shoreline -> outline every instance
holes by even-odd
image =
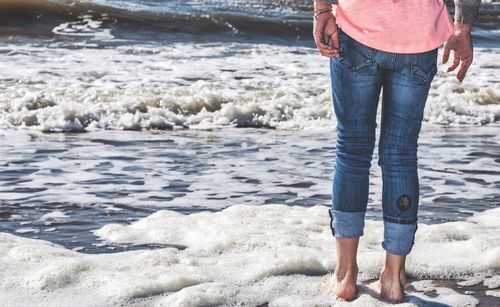
[[[323,206],[305,207],[274,204],[262,206],[237,204],[217,212],[201,212],[185,215],[169,210],[160,210],[143,219],[125,224],[110,223],[93,232],[105,242],[147,244],[171,244],[187,246],[182,250],[172,247],[149,250],[138,250],[109,254],[84,254],[44,240],[26,238],[6,233],[0,233],[0,265],[4,268],[0,273],[0,293],[10,305],[18,306],[39,300],[52,306],[67,305],[77,301],[83,306],[118,304],[156,306],[232,306],[237,305],[254,306],[268,302],[269,306],[325,306],[331,304],[331,294],[321,292],[319,284],[335,270],[335,246],[329,226],[327,208]],[[408,287],[409,303],[418,306],[474,306],[486,306],[498,298],[489,299],[486,290],[496,294],[500,286],[500,253],[498,223],[500,208],[495,208],[469,217],[461,221],[419,226],[413,251],[407,260],[406,270],[412,286]],[[360,273],[360,295],[353,306],[383,306],[367,285],[378,273],[383,264],[385,253],[379,244],[383,234],[383,222],[366,220],[364,235],[358,250]]]

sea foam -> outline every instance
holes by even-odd
[[[244,43],[174,43],[167,45],[121,45],[110,48],[98,47],[91,42],[69,43],[60,42],[37,46],[28,44],[3,44],[0,48],[0,68],[2,72],[0,83],[0,127],[13,129],[24,128],[46,131],[84,131],[108,129],[131,130],[156,129],[210,129],[216,127],[264,127],[286,130],[328,128],[334,127],[336,122],[332,106],[328,59],[319,55],[314,48]],[[431,88],[424,116],[424,121],[439,125],[480,125],[496,122],[500,116],[500,85],[497,81],[498,66],[490,63],[500,63],[500,49],[475,48],[474,61],[461,85],[455,78],[456,72],[447,73],[443,72],[449,64],[437,64],[439,69]]]
[[[324,206],[305,207],[272,204],[263,206],[235,205],[218,212],[202,212],[185,215],[170,210],[161,210],[147,217],[128,224],[108,224],[93,232],[108,243],[164,243],[181,245],[185,248],[163,248],[152,250],[139,250],[107,254],[83,254],[46,241],[19,237],[8,233],[0,233],[0,295],[9,306],[20,306],[36,301],[49,304],[77,304],[81,306],[112,304],[147,304],[153,306],[207,306],[239,304],[254,306],[268,302],[270,306],[322,306],[342,304],[333,300],[331,294],[319,291],[319,283],[329,277],[335,266],[335,246],[329,226],[328,208]],[[463,221],[431,225],[419,224],[414,249],[408,258],[407,270],[410,277],[421,279],[413,284],[418,293],[412,293],[406,306],[414,306],[425,302],[444,303],[456,306],[475,306],[478,300],[443,287],[434,286],[429,279],[478,279],[486,285],[497,285],[500,266],[500,234],[499,229],[500,207],[475,214]],[[383,263],[384,253],[380,245],[383,231],[381,221],[367,221],[364,235],[361,239],[359,253],[360,281],[366,281],[377,276]],[[360,285],[360,296],[352,306],[384,306],[368,287]],[[438,297],[430,298],[422,293],[426,291],[435,291]]]

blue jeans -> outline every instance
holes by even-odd
[[[375,144],[376,121],[379,96],[383,87],[381,114],[380,135],[378,146],[378,163],[382,172],[382,201],[384,228],[384,240],[381,246],[388,252],[403,256],[409,254],[412,248],[417,227],[417,216],[419,201],[419,182],[417,170],[417,143],[422,121],[424,109],[432,80],[437,72],[437,60],[438,48],[420,53],[391,53],[367,46],[349,36],[339,28],[340,57],[330,59],[330,66],[333,106],[337,121],[336,159],[332,185],[332,207],[329,211],[332,233],[335,237],[348,238],[363,236],[364,221],[368,200],[370,167]]]

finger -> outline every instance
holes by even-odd
[[[339,55],[339,53],[337,52],[332,53],[326,52],[321,52],[320,50],[320,52],[323,56],[332,57],[338,57]]]
[[[321,54],[325,56],[332,57],[340,56],[339,55],[339,51],[337,50],[331,50],[319,49]]]
[[[454,50],[453,61],[452,65],[447,69],[447,72],[453,71],[455,69],[459,66],[460,62],[460,55],[459,51]]]
[[[450,50],[450,48],[447,48],[449,47],[445,45],[444,50],[442,57],[442,64],[448,63],[447,62],[449,58]]]
[[[466,73],[472,62],[472,60],[469,56],[469,58],[463,59],[461,63],[460,69],[457,74],[457,78],[461,83],[465,77]]]
[[[325,35],[325,39],[331,47],[335,49],[339,49],[339,43],[338,32],[337,30],[331,34]]]
[[[331,54],[338,53],[339,53],[339,50],[335,48],[331,48],[327,49],[323,48],[317,48],[321,51],[325,53]]]
[[[332,48],[324,43],[323,44],[322,35],[323,37],[322,33],[315,33],[315,41],[318,48],[323,49],[330,49]]]
[[[328,45],[327,44],[328,48],[323,48],[319,47],[318,49],[323,52],[325,53],[332,54],[337,53],[340,51],[336,48],[332,47]]]
[[[325,35],[323,35],[323,40],[325,43],[326,44],[331,48],[333,48],[331,45],[330,41],[329,36]]]
[[[338,32],[335,33],[335,34],[331,36],[332,42],[333,47],[337,49],[338,50],[339,50],[340,44],[338,34]]]
[[[321,54],[324,56],[330,58],[334,58],[339,57],[338,53],[337,55],[325,54]]]

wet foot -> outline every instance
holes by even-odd
[[[397,275],[390,274],[384,270],[380,276],[380,297],[385,300],[392,303],[401,303],[405,301],[404,289],[406,282],[406,277],[404,273],[405,272],[401,272]]]
[[[357,269],[347,272],[341,272],[337,273],[330,279],[326,281],[321,282],[320,288],[326,292],[334,293],[339,300],[351,301],[356,298],[357,294],[357,287],[356,285],[358,270]]]

